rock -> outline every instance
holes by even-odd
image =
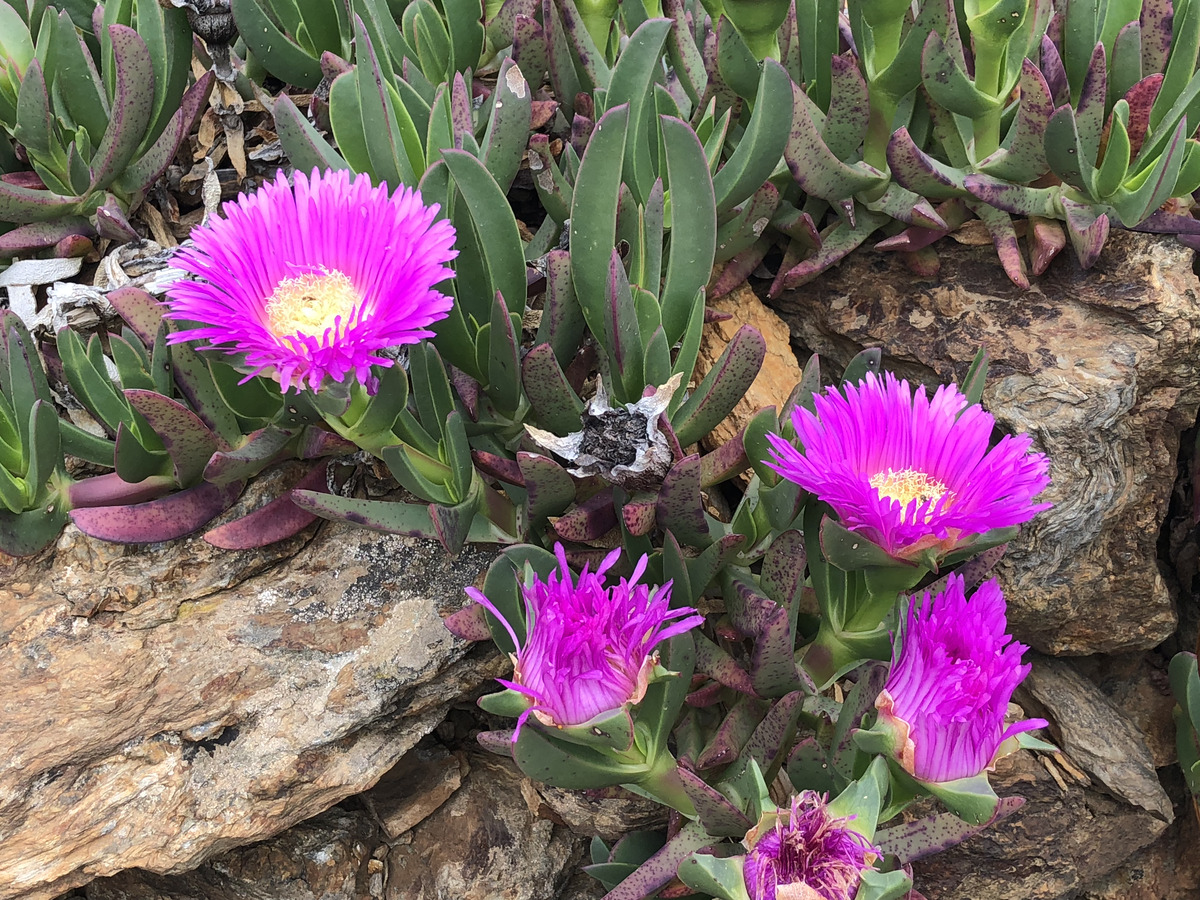
[[[1173,715],[1175,700],[1171,692],[1166,668],[1167,660],[1154,651],[1139,653],[1086,657],[1073,660],[1077,670],[1093,682],[1104,694],[1143,735],[1154,767],[1159,769],[1177,762],[1176,731]]]
[[[1177,799],[1175,822],[1152,844],[1137,852],[1111,873],[1091,883],[1079,896],[1079,900],[1193,900],[1200,895],[1200,823],[1191,810],[1186,787],[1177,768],[1167,772],[1170,794]]]
[[[382,866],[371,854],[377,843],[377,834],[367,817],[336,808],[298,825],[269,840],[228,852],[183,875],[160,875],[135,869],[91,882],[82,892],[86,900],[267,900],[356,900],[381,894],[371,894],[369,885],[373,867],[382,872]]]
[[[1013,815],[953,849],[916,862],[914,886],[930,900],[1045,900],[1076,895],[1081,885],[1105,878],[1135,851],[1150,844],[1167,826],[1157,815],[1113,797],[1107,791],[1082,781],[1047,755],[1020,751],[1000,760],[991,781],[1000,796],[1021,795],[1029,801]]]
[[[1034,667],[1019,689],[1018,697],[1026,709],[1045,710],[1054,739],[1067,758],[1114,795],[1153,814],[1165,823],[1173,819],[1171,803],[1159,781],[1144,733],[1068,661],[1030,655]],[[1115,849],[1111,854],[1118,859],[1123,855]],[[1028,703],[1025,697],[1032,697],[1036,705]]]
[[[760,331],[767,342],[767,351],[761,370],[745,396],[736,405],[730,415],[700,442],[706,450],[714,449],[736,436],[749,419],[766,406],[780,408],[802,376],[802,371],[790,346],[790,336],[787,324],[761,302],[749,287],[742,286],[730,294],[710,302],[708,306],[716,312],[731,314],[732,318],[706,325],[702,335],[695,377],[700,380],[711,368],[742,325],[751,325]]]
[[[480,751],[469,753],[470,772],[463,786],[440,808],[409,833],[409,841],[394,843],[388,855],[387,900],[436,900],[447,896],[462,900],[545,900],[556,896],[582,859],[587,840],[573,835],[568,829],[532,812],[525,796],[532,786],[510,761]]]
[[[669,810],[660,803],[639,797],[621,788],[593,791],[570,791],[539,783],[529,782],[536,790],[535,797],[525,796],[532,808],[568,826],[576,834],[587,837],[597,836],[611,845],[628,832],[666,828]]]
[[[440,607],[456,608],[464,586],[475,580],[493,558],[492,550],[469,548],[453,561],[433,542],[324,523],[273,549],[233,553],[216,550],[197,537],[134,548],[96,542],[69,526],[54,550],[30,560],[0,559],[0,784],[0,897],[44,898],[132,866],[163,874],[187,871],[217,853],[271,836],[370,786],[444,717],[448,705],[506,670],[509,664],[489,646],[472,647],[448,633],[439,619]]]
[[[1050,455],[1053,484],[1042,496],[1056,505],[1025,528],[1000,567],[1015,634],[1045,653],[1079,655],[1154,647],[1175,629],[1176,615],[1157,563],[1157,539],[1175,479],[1180,433],[1194,424],[1200,395],[1200,307],[1191,251],[1171,240],[1115,231],[1097,265],[1085,273],[1071,259],[1059,259],[1031,290],[1023,293],[1008,281],[990,249],[939,244],[940,278],[923,281],[907,270],[898,256],[862,250],[815,282],[781,296],[774,304],[791,327],[794,340],[839,367],[865,346],[882,347],[887,365],[906,377],[933,384],[963,378],[979,346],[985,346],[993,363],[983,402],[1005,430],[1033,433],[1036,448]]]

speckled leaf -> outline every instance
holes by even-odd
[[[1021,99],[1007,146],[998,150],[982,161],[979,166],[980,171],[997,178],[1028,183],[1038,178],[1048,170],[1042,138],[1047,123],[1054,110],[1049,87],[1040,70],[1026,58],[1022,63],[1019,86]]]
[[[791,268],[781,267],[769,292],[769,297],[777,297],[782,291],[793,289],[806,284],[843,259],[859,246],[877,229],[889,220],[887,216],[860,208],[856,225],[852,227],[840,219],[822,233],[822,245],[816,253]]]
[[[825,751],[814,738],[809,737],[799,742],[792,751],[786,763],[786,771],[793,784],[804,789],[828,793],[835,789],[834,773],[828,762]]]
[[[757,697],[749,674],[737,663],[729,653],[700,632],[694,634],[696,649],[696,670],[708,676],[723,685],[748,696]]]
[[[560,514],[574,501],[576,492],[574,482],[564,468],[548,456],[520,451],[517,455],[517,462],[527,493],[528,512],[531,521],[535,522],[547,516]]]
[[[206,465],[203,474],[205,480],[220,483],[247,479],[260,471],[277,458],[298,432],[299,428],[283,429],[274,426],[267,426],[244,437],[235,448],[214,453]]]
[[[906,128],[901,128],[894,133],[887,146],[887,160],[893,176],[903,187],[929,199],[945,199],[960,196],[966,193],[963,183],[964,172],[944,164],[925,153],[914,142]]]
[[[621,508],[621,520],[626,530],[634,537],[643,537],[649,534],[656,526],[655,500],[628,501]]]
[[[1090,268],[1097,260],[1102,250],[1110,229],[1109,217],[1104,214],[1097,214],[1097,209],[1063,198],[1062,203],[1068,236],[1082,268]]]
[[[1029,187],[984,174],[969,174],[964,179],[964,185],[973,196],[987,204],[1015,215],[1028,216],[1055,217],[1058,212],[1057,202],[1062,190],[1055,188],[1039,188]]]
[[[196,415],[210,428],[218,439],[219,449],[227,449],[242,437],[241,429],[234,414],[226,404],[214,382],[206,361],[188,344],[177,344],[171,346],[171,362],[173,366],[176,384]]]
[[[611,489],[599,493],[588,498],[560,517],[551,519],[552,528],[564,540],[576,542],[586,542],[598,539],[616,526],[617,522]]]
[[[951,112],[969,118],[976,119],[997,108],[999,100],[977,89],[957,58],[950,52],[942,38],[936,31],[927,36],[922,53],[922,73],[923,85],[933,101]]]
[[[902,863],[907,864],[950,848],[979,833],[1023,806],[1026,800],[1020,797],[1007,797],[1000,800],[993,817],[984,824],[969,824],[950,813],[936,813],[879,831],[875,837],[875,842],[885,853],[896,854]]]
[[[275,125],[281,144],[289,159],[298,170],[309,171],[313,168],[341,170],[350,168],[348,163],[330,144],[299,110],[289,96],[281,93],[276,100],[273,111]]]
[[[604,900],[639,900],[652,895],[675,877],[681,864],[696,851],[712,843],[712,839],[699,822],[688,821],[659,851],[606,894]]]
[[[93,537],[119,543],[149,543],[176,539],[197,530],[230,507],[241,493],[243,482],[235,482],[224,485],[204,483],[159,499],[133,505],[76,509],[71,512],[71,519],[80,530]]]
[[[630,764],[618,762],[613,756],[592,748],[568,743],[548,735],[535,725],[528,724],[519,731],[517,742],[512,747],[513,758],[523,773],[537,781],[568,790],[584,790],[606,787],[628,782],[635,782],[647,772],[645,764]]]
[[[848,778],[852,777],[851,767],[855,753],[851,743],[851,735],[860,725],[865,714],[874,708],[875,700],[884,687],[887,677],[887,669],[883,665],[872,663],[858,669],[859,678],[847,696],[837,720],[832,741],[832,764],[837,771]]]
[[[799,608],[800,596],[805,584],[805,571],[807,558],[803,535],[800,531],[788,530],[777,536],[764,556],[760,576],[760,584],[765,593],[775,602],[789,611],[793,629]]]
[[[1027,237],[1030,247],[1031,267],[1034,274],[1041,276],[1048,268],[1050,263],[1067,244],[1067,238],[1060,224],[1052,219],[1039,217],[1030,217],[1028,226]]]
[[[155,84],[153,62],[146,44],[135,30],[115,23],[107,28],[115,64],[115,84],[112,94],[113,105],[109,125],[91,160],[92,191],[104,189],[122,174],[144,137],[153,112]]]
[[[716,363],[710,370],[688,400],[670,418],[681,445],[693,444],[723,420],[745,394],[760,370],[766,351],[765,339],[752,327],[743,325],[733,337]]]
[[[1146,73],[1160,73],[1165,70],[1172,42],[1173,28],[1173,0],[1144,0],[1139,19],[1141,36],[1142,71]]]
[[[308,490],[294,490],[291,495],[292,502],[302,509],[325,518],[345,521],[372,530],[402,535],[432,538],[437,538],[427,505],[359,499]]]
[[[848,164],[839,159],[825,143],[813,116],[815,107],[799,87],[793,84],[793,104],[792,129],[784,153],[784,158],[793,177],[807,194],[831,201],[843,199],[884,184],[886,175],[865,163]]]
[[[764,773],[774,771],[782,756],[792,745],[795,735],[796,724],[803,708],[805,696],[815,694],[810,683],[807,690],[797,690],[780,697],[773,705],[769,713],[755,730],[744,750],[744,756],[755,761]]]
[[[969,201],[968,205],[983,221],[993,238],[993,245],[1007,276],[1016,285],[1024,290],[1029,289],[1030,285],[1027,274],[1025,261],[1018,243],[1014,225],[1007,212],[977,201]]]
[[[482,641],[491,639],[491,633],[487,623],[486,612],[480,604],[471,601],[467,606],[460,610],[443,618],[443,622],[451,633],[465,640],[474,641]]]
[[[218,443],[211,431],[196,415],[179,403],[152,391],[132,389],[124,391],[125,396],[136,410],[140,413],[160,439],[170,459],[176,479],[181,486],[187,486],[200,479],[210,459],[218,448]]]
[[[696,760],[696,769],[703,770],[731,763],[739,757],[743,748],[757,726],[765,717],[771,706],[767,701],[742,696],[724,719],[707,745]]]
[[[701,458],[700,485],[706,488],[730,479],[744,471],[749,465],[742,439],[744,431],[738,434]]]
[[[682,544],[695,547],[706,547],[711,541],[708,523],[705,517],[701,492],[701,465],[699,456],[694,454],[677,462],[669,471],[663,481],[656,503],[656,516],[659,527],[669,530]]]
[[[301,490],[328,493],[327,475],[328,465],[323,463],[315,466],[294,485],[278,497],[244,516],[210,530],[203,535],[205,541],[219,548],[230,550],[243,550],[264,547],[293,536],[319,518],[312,513],[302,509],[292,502],[292,491]]]
[[[719,791],[687,768],[681,766],[677,769],[678,777],[684,790],[695,806],[699,820],[709,834],[718,837],[728,837],[740,839],[750,831],[754,823]]]
[[[526,354],[521,364],[522,380],[526,396],[533,408],[538,424],[545,429],[560,435],[567,435],[580,429],[583,404],[570,386],[549,343],[543,343],[536,346]]]

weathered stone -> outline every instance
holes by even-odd
[[[604,791],[570,791],[530,781],[529,786],[535,790],[526,792],[526,798],[533,810],[545,810],[545,814],[567,825],[575,833],[587,837],[598,836],[610,844],[629,832],[666,827],[669,810],[660,803],[639,797],[619,787]]]
[[[1114,795],[1151,813],[1165,823],[1173,818],[1171,803],[1159,781],[1144,733],[1131,721],[1091,682],[1082,676],[1069,661],[1031,655],[1033,668],[1019,690],[1020,703],[1028,710],[1045,711],[1053,736],[1066,757]],[[1112,855],[1116,861],[1123,855],[1120,849],[1113,849]]]
[[[1085,657],[1073,660],[1077,670],[1092,681],[1104,694],[1144,736],[1153,766],[1159,769],[1177,762],[1176,731],[1173,715],[1175,700],[1171,692],[1166,667],[1167,661],[1154,651],[1138,653]]]
[[[742,325],[751,325],[763,335],[768,349],[763,364],[751,387],[726,418],[701,440],[701,446],[710,450],[723,444],[737,435],[749,419],[765,406],[774,406],[778,410],[801,378],[802,372],[791,347],[788,326],[777,314],[763,304],[749,287],[742,286],[730,294],[710,302],[709,307],[718,313],[729,313],[733,318],[708,324],[703,331],[695,376],[700,379],[711,369]]]
[[[798,343],[841,366],[864,346],[882,347],[886,365],[909,378],[933,383],[963,378],[979,346],[986,347],[993,363],[983,402],[1005,430],[1033,433],[1036,447],[1050,456],[1053,485],[1042,496],[1056,505],[1025,528],[1000,567],[1015,633],[1038,649],[1055,654],[1082,654],[1154,647],[1175,629],[1175,612],[1157,564],[1156,543],[1174,481],[1180,432],[1194,424],[1200,393],[1200,309],[1191,251],[1172,241],[1115,231],[1097,265],[1084,273],[1072,259],[1060,258],[1028,293],[1009,283],[990,249],[939,244],[941,275],[932,281],[914,276],[895,255],[859,251],[820,279],[775,300]]]
[[[86,900],[363,900],[383,893],[370,893],[370,879],[377,834],[367,818],[337,808],[295,826],[272,839],[226,853],[182,875],[161,875],[134,869],[91,882],[83,891]]]
[[[387,900],[436,900],[447,896],[462,900],[545,900],[556,896],[583,856],[586,841],[549,819],[537,817],[530,809],[522,789],[527,780],[509,761],[477,750],[469,755],[470,771],[463,786],[443,806],[408,833],[409,842],[395,842],[388,855]]]
[[[325,523],[316,532],[269,551],[221,552],[197,538],[135,548],[101,544],[68,527],[55,551],[31,560],[0,559],[0,795],[0,897],[42,898],[133,866],[164,874],[188,870],[223,850],[269,837],[370,786],[444,716],[447,705],[504,671],[508,663],[488,646],[473,648],[446,632],[437,613],[457,606],[462,592],[491,562],[491,550],[470,548],[453,561],[434,543]]]
[[[1200,824],[1190,808],[1186,787],[1178,769],[1166,770],[1169,791],[1176,800],[1176,820],[1154,843],[1137,852],[1116,869],[1103,878],[1093,881],[1079,896],[1079,900],[1193,900],[1200,895]]]
[[[1084,884],[1104,878],[1134,852],[1152,842],[1167,826],[1158,816],[1111,796],[1107,791],[1078,780],[1068,768],[1055,762],[1051,756],[1021,751],[999,760],[992,782],[1000,796],[1021,795],[1029,801],[1014,814],[958,847],[915,863],[915,886],[930,900],[1048,900],[1072,895]]]

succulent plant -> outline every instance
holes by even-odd
[[[18,143],[34,172],[22,183],[0,182],[0,220],[24,226],[4,236],[9,253],[54,245],[74,233],[127,240],[136,236],[125,215],[169,164],[200,113],[213,79],[206,75],[188,89],[192,39],[183,11],[127,0],[95,8],[93,36],[76,25],[81,11],[42,7],[39,21],[27,25],[14,7],[0,4],[0,31],[8,63],[0,80],[0,123]]]

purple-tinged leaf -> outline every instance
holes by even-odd
[[[984,174],[969,174],[964,179],[964,186],[976,198],[991,206],[1014,215],[1052,217],[1057,214],[1057,199],[1062,190],[1055,188],[1036,188],[1015,184]]]
[[[616,526],[617,521],[611,488],[588,498],[560,517],[551,519],[551,524],[554,530],[562,539],[574,542],[583,543],[600,538]]]
[[[815,106],[797,85],[793,85],[793,119],[792,130],[784,151],[784,159],[794,179],[808,195],[834,202],[881,185],[885,182],[885,174],[865,163],[848,164],[837,157],[826,144],[813,117]]]
[[[742,750],[758,725],[765,717],[771,705],[766,701],[743,696],[738,701],[719,726],[708,744],[696,759],[696,769],[703,770],[732,763],[741,755]]]
[[[1043,75],[1051,97],[1055,106],[1059,106],[1070,101],[1069,85],[1062,59],[1054,42],[1047,36],[1043,36],[1041,43],[1041,71]]]
[[[926,247],[955,230],[972,216],[960,199],[955,198],[939,203],[936,211],[946,224],[947,229],[934,229],[911,226],[900,233],[884,239],[874,245],[874,249],[888,251],[914,252]]]
[[[484,451],[472,450],[472,459],[477,469],[486,476],[517,486],[524,487],[524,477],[517,461]]]
[[[696,631],[693,636],[696,643],[696,671],[705,674],[721,685],[751,697],[757,697],[750,675],[737,663],[729,653],[702,633]]]
[[[760,576],[760,585],[765,593],[775,602],[789,611],[794,618],[805,582],[805,572],[807,557],[803,534],[794,529],[782,533],[774,540],[763,558]]]
[[[802,785],[808,789],[823,792],[833,792],[835,785],[832,769],[829,764],[825,751],[814,738],[808,737],[796,744],[789,756],[785,767],[789,778],[794,785]]]
[[[978,164],[980,171],[997,178],[1026,183],[1033,181],[1047,172],[1049,167],[1045,157],[1043,137],[1047,123],[1054,110],[1050,89],[1040,70],[1027,58],[1022,61],[1022,69],[1019,82],[1020,99],[1010,141]]]
[[[886,214],[911,226],[931,229],[948,230],[947,224],[928,201],[895,183],[891,183],[883,195],[876,200],[866,204],[868,209]]]
[[[455,148],[460,150],[464,149],[463,142],[465,135],[474,140],[474,127],[471,110],[471,99],[461,72],[456,72],[451,85],[450,116]]]
[[[1159,234],[1200,235],[1200,221],[1188,214],[1171,213],[1160,208],[1130,230]]]
[[[468,606],[443,618],[443,622],[449,631],[458,637],[470,641],[479,641],[490,640],[491,634],[484,609],[479,603],[471,602]]]
[[[713,681],[703,687],[688,694],[686,698],[686,705],[695,708],[704,708],[716,705],[721,701],[725,691],[725,686],[719,682]],[[694,755],[685,754],[682,758],[692,760]]]
[[[508,730],[480,732],[476,738],[482,749],[511,760],[512,756],[512,739],[514,732],[513,728]]]
[[[1082,268],[1086,269],[1095,264],[1109,235],[1110,225],[1108,215],[1100,214],[1092,207],[1063,198],[1062,205],[1065,216],[1067,233]]]
[[[416,537],[437,538],[428,506],[419,504],[350,498],[314,491],[293,489],[290,496],[293,503],[303,509],[325,518],[345,521],[371,530]]]
[[[162,305],[147,292],[137,287],[125,286],[111,292],[105,296],[117,312],[130,327],[146,347],[153,347],[163,318]]]
[[[755,824],[719,791],[687,768],[680,765],[677,769],[677,776],[685,792],[691,800],[696,809],[698,819],[708,834],[715,836],[742,839]]]
[[[147,44],[133,28],[115,24],[107,27],[116,70],[109,125],[91,161],[91,191],[104,189],[123,173],[144,137],[153,113],[155,83],[153,62]]]
[[[826,118],[821,128],[821,135],[829,149],[838,159],[847,159],[858,150],[866,136],[870,117],[867,86],[856,62],[841,55],[831,57],[831,96]]]
[[[331,456],[348,455],[356,453],[358,449],[356,445],[344,438],[322,427],[309,425],[305,426],[295,447],[295,454],[298,459],[307,460]]]
[[[749,277],[758,267],[776,242],[770,237],[763,237],[747,248],[738,253],[723,266],[719,270],[706,289],[707,298],[711,301],[725,296],[747,281]]]
[[[278,497],[259,508],[238,519],[210,530],[203,535],[205,541],[222,549],[243,550],[264,547],[293,536],[318,519],[313,513],[300,509],[292,500],[292,490],[305,490],[328,493],[328,464],[319,464],[306,473],[298,482]]]
[[[176,385],[192,409],[215,434],[222,450],[227,449],[242,438],[241,428],[234,414],[222,397],[213,379],[206,361],[187,343],[171,345],[170,356]]]
[[[1173,40],[1173,7],[1172,0],[1143,0],[1139,20],[1141,34],[1142,71],[1156,73],[1165,72]]]
[[[575,483],[565,469],[548,456],[520,451],[517,455],[517,463],[527,495],[529,517],[533,521],[561,513],[574,501],[576,493]]]
[[[1104,118],[1107,94],[1107,76],[1105,47],[1103,43],[1097,43],[1091,57],[1081,90],[1079,102],[1076,109],[1076,124],[1084,161],[1094,163],[1097,159],[1104,126]]]
[[[806,691],[797,690],[780,697],[772,706],[771,710],[755,730],[744,750],[744,755],[755,760],[764,773],[772,771],[791,746],[794,739],[796,724],[803,707]],[[814,689],[810,694],[816,694]]]
[[[655,500],[632,500],[623,505],[621,509],[621,519],[627,531],[635,537],[643,537],[649,534],[654,528],[656,524]]]
[[[603,900],[640,900],[653,894],[676,877],[678,867],[695,852],[713,843],[713,839],[699,822],[688,821],[679,832],[672,836],[662,848],[604,896]]]
[[[296,429],[283,429],[273,426],[267,426],[244,437],[241,445],[233,449],[215,452],[205,467],[203,474],[206,481],[222,483],[244,480],[257,473],[280,457],[284,449],[297,433]]]
[[[1127,130],[1130,143],[1131,158],[1136,159],[1144,142],[1149,126],[1151,112],[1159,93],[1163,80],[1163,75],[1159,72],[1150,75],[1138,82],[1126,93],[1125,98],[1130,108]]]
[[[67,505],[73,509],[134,504],[163,497],[177,486],[174,477],[167,475],[155,475],[135,483],[127,482],[113,471],[70,483],[67,492]]]
[[[1008,545],[1005,543],[989,548],[956,568],[955,573],[963,579],[965,590],[970,591],[979,585],[1004,555]],[[931,594],[936,594],[946,588],[949,574],[924,589]]]
[[[1066,245],[1067,239],[1061,226],[1053,219],[1033,216],[1028,221],[1027,239],[1030,245],[1032,269],[1034,274],[1040,276],[1046,271],[1050,263]]]
[[[600,87],[607,86],[610,81],[610,71],[605,61],[603,51],[597,48],[573,0],[555,0],[561,19],[564,34],[569,42],[580,71],[589,82],[584,88]]]
[[[760,332],[750,326],[744,324],[732,338],[722,354],[687,401],[670,418],[680,444],[684,446],[694,443],[710,432],[730,413],[752,384],[761,368],[766,352],[766,342]]]
[[[550,344],[538,344],[524,356],[521,366],[522,383],[538,423],[547,430],[560,435],[566,435],[580,430],[582,422],[583,405],[567,380]]]
[[[707,488],[732,478],[744,471],[749,466],[743,442],[744,429],[735,436],[701,458],[700,479],[701,487]]]
[[[804,212],[786,203],[782,203],[772,220],[772,226],[797,242],[813,250],[819,249],[821,245],[821,239],[820,234],[812,217],[808,212]]]
[[[680,79],[689,98],[695,105],[707,90],[708,78],[703,56],[693,37],[684,0],[663,0],[663,14],[675,20],[675,27],[667,34],[667,50],[671,64]]]
[[[512,55],[522,72],[539,84],[542,76],[550,67],[550,57],[546,34],[541,24],[533,16],[517,15],[514,24],[512,45],[513,49]]]
[[[148,543],[172,540],[194,532],[230,507],[241,493],[244,484],[240,481],[224,485],[206,483],[154,500],[134,505],[74,509],[70,514],[72,521],[83,532],[98,539],[120,543]]]
[[[24,255],[51,247],[71,236],[95,237],[96,232],[87,219],[79,216],[67,216],[57,221],[33,223],[18,227],[0,236],[0,256],[5,258]]]
[[[858,668],[858,680],[847,696],[838,715],[833,737],[833,767],[847,777],[852,778],[852,764],[855,753],[851,743],[853,731],[860,727],[863,718],[874,706],[876,698],[883,689],[887,678],[887,668],[881,664],[870,663]]]
[[[895,854],[903,864],[907,864],[950,848],[985,830],[998,821],[1008,816],[1025,804],[1023,797],[1007,797],[1001,799],[994,814],[987,822],[980,824],[969,824],[951,813],[937,813],[881,830],[875,834],[875,843],[886,854]]]
[[[94,214],[97,229],[101,237],[121,243],[138,240],[139,236],[129,221],[123,206],[113,195],[109,194],[104,203],[97,208]]]
[[[888,164],[894,178],[905,188],[929,199],[945,199],[960,196],[966,192],[962,180],[965,173],[940,162],[927,154],[915,144],[906,128],[901,128],[892,135],[887,148]]]
[[[705,516],[701,494],[701,463],[698,455],[694,454],[677,462],[668,472],[664,479],[656,501],[656,517],[659,527],[670,531],[681,544],[696,547],[706,547],[711,540],[708,522]]]
[[[176,479],[181,486],[190,485],[201,477],[209,461],[218,448],[217,440],[210,430],[195,414],[179,403],[153,391],[130,389],[124,391],[125,396],[146,421],[161,440],[171,462]]]
[[[94,251],[95,247],[91,239],[83,235],[76,234],[64,237],[54,245],[52,255],[56,258],[80,258],[86,256]]]
[[[35,189],[18,185],[5,181],[0,181],[0,220],[19,224],[55,220],[67,215],[78,212],[79,204],[78,198],[59,195],[44,189]]]
[[[151,186],[173,161],[182,142],[195,128],[205,108],[215,80],[215,73],[211,69],[200,76],[181,98],[179,110],[173,115],[162,132],[151,147],[121,173],[115,183],[118,190],[128,193],[144,191]]]
[[[858,225],[850,228],[844,220],[839,220],[822,232],[822,246],[815,254],[789,268],[781,267],[769,291],[768,297],[775,298],[784,291],[793,289],[808,283],[820,274],[838,263],[864,242],[878,228],[888,221],[888,217],[864,209],[860,211]]]
[[[1020,249],[1014,225],[1008,213],[978,201],[968,201],[968,205],[984,222],[992,236],[994,247],[1007,275],[1012,282],[1023,290],[1028,290],[1030,286],[1025,261]]]
[[[473,492],[466,500],[453,506],[434,503],[430,503],[428,509],[436,537],[450,555],[455,556],[460,553],[469,535],[471,527],[479,508],[479,496]]]

